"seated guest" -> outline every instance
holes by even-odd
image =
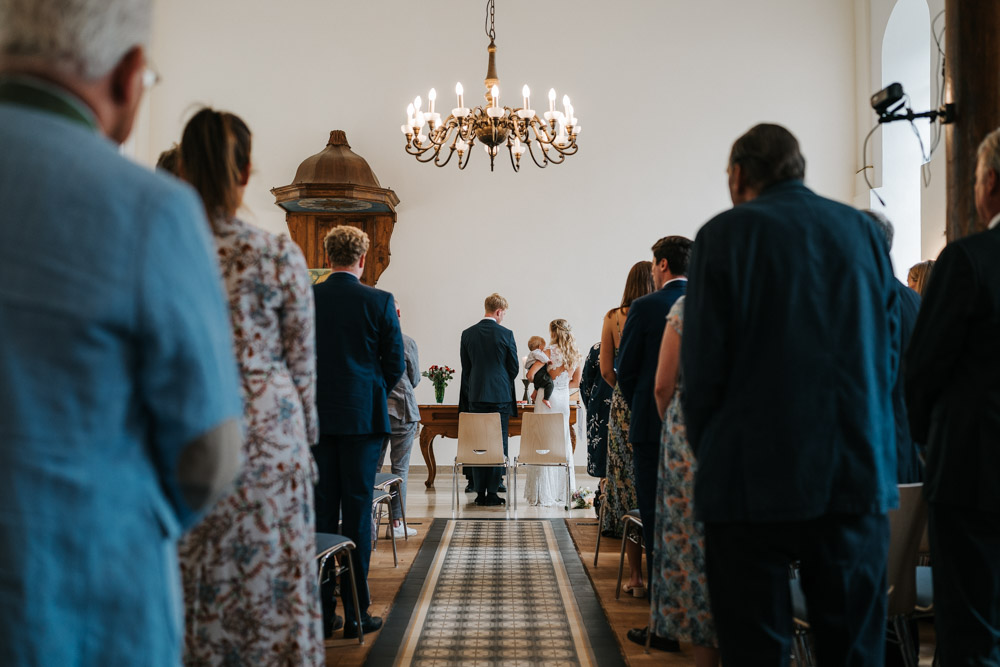
[[[379,461],[384,461],[386,450],[390,452],[391,472],[402,478],[402,486],[399,497],[392,500],[391,505],[394,537],[415,536],[416,530],[402,524],[402,510],[405,506],[406,492],[411,451],[420,421],[420,413],[413,389],[420,381],[421,375],[416,342],[406,334],[402,334],[406,371],[389,394],[387,404],[391,430],[390,435],[383,441]],[[400,300],[394,299],[397,317],[401,318]]]
[[[240,398],[228,315],[203,209],[190,188],[131,162],[118,149],[129,136],[140,104],[153,9],[151,0],[5,0],[0,5],[0,189],[4,192],[0,226],[0,666],[113,665],[176,666],[182,661],[176,540],[231,483],[240,466]]]
[[[526,358],[525,363],[526,378],[533,384],[534,390],[531,396],[532,400],[536,400],[537,394],[540,389],[543,393],[542,400],[546,407],[551,407],[550,399],[555,389],[552,379],[548,372],[531,371],[537,362],[542,365],[539,370],[546,370],[550,361],[544,350],[546,343],[545,339],[539,336],[532,336],[528,342],[529,353]]]
[[[921,296],[923,296],[930,278],[935,263],[934,260],[926,260],[911,267],[907,276],[907,283],[909,288],[915,291]]]
[[[357,545],[352,553],[360,608],[355,610],[348,573],[341,578],[340,587],[346,615],[345,638],[357,637],[359,626],[366,634],[381,627],[382,618],[367,614],[370,601],[367,579],[371,551],[373,486],[383,442],[392,433],[386,391],[396,385],[406,370],[404,344],[392,294],[360,283],[369,246],[369,237],[360,229],[348,225],[333,227],[323,241],[331,274],[326,281],[314,286],[316,321],[317,395],[320,434],[319,443],[312,449],[319,468],[319,482],[316,488],[316,528],[318,532],[343,534]],[[339,623],[334,596],[336,581],[325,582],[321,593],[325,636],[329,636]]]
[[[251,133],[243,121],[233,114],[205,108],[195,114],[185,127],[180,147],[180,173],[201,195],[214,237],[228,299],[243,393],[246,467],[232,489],[182,541],[180,551],[186,611],[185,664],[216,664],[229,661],[245,664],[273,664],[278,658],[299,665],[324,665],[319,598],[314,562],[315,534],[312,507],[316,467],[309,448],[318,438],[316,410],[313,300],[305,260],[297,245],[286,236],[271,235],[236,218],[251,171]],[[281,604],[274,604],[276,591],[281,591]]]
[[[923,481],[924,467],[917,444],[911,436],[904,397],[902,364],[899,364],[893,390],[893,404],[895,423],[897,484],[919,483]],[[920,295],[896,279],[893,284],[897,295],[896,304],[899,310],[900,325],[897,331],[899,350],[906,350],[916,322],[920,305]],[[881,213],[870,209],[862,211],[873,220],[885,240],[887,253],[891,250],[894,236],[893,224]]]

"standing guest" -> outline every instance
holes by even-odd
[[[617,375],[622,394],[632,411],[628,437],[632,445],[637,497],[646,548],[647,581],[651,581],[652,569],[651,549],[655,520],[655,501],[662,422],[655,403],[654,386],[656,367],[667,316],[677,299],[685,294],[687,283],[686,275],[691,251],[691,240],[681,236],[669,236],[660,239],[653,246],[652,276],[655,288],[653,292],[635,301],[629,311],[621,337]],[[653,635],[649,645],[665,650],[678,651],[675,639]],[[647,629],[632,629],[628,634],[629,639],[645,645]]]
[[[628,437],[630,412],[617,381],[616,371],[622,330],[631,304],[637,299],[654,291],[651,261],[641,261],[632,266],[629,272],[620,306],[609,311],[605,316],[602,327],[601,350],[599,354],[600,371],[605,383],[613,389],[609,413],[607,463],[604,499],[607,505],[600,530],[607,536],[620,539],[623,535],[623,524],[620,517],[639,506],[636,495],[632,450]],[[630,541],[625,544],[630,571],[629,580],[623,587],[624,591],[642,598],[645,594],[641,563],[641,550],[638,544]]]
[[[979,146],[975,182],[975,202],[983,232],[950,243],[940,254],[917,321],[906,357],[906,388],[911,426],[916,439],[927,443],[927,480],[924,491],[929,504],[929,533],[932,559],[937,651],[942,665],[1000,665],[1000,500],[1000,349],[996,346],[1000,336],[1000,130],[994,130]]]
[[[0,0],[0,190],[4,204],[0,219],[0,655],[2,665],[178,665],[182,641],[176,540],[235,478],[240,464],[239,390],[228,317],[203,209],[190,187],[136,165],[120,154],[118,145],[129,137],[142,95],[153,6],[149,0]]]
[[[384,461],[387,448],[390,454],[391,472],[403,479],[398,499],[394,498],[391,503],[394,537],[415,536],[417,531],[402,523],[402,510],[405,506],[406,492],[411,450],[419,426],[420,416],[418,405],[414,393],[414,388],[420,381],[421,374],[416,342],[406,334],[402,334],[406,371],[393,388],[387,399],[387,404],[391,430],[390,434],[383,442],[379,458],[380,462]],[[397,317],[401,318],[400,300],[394,299]]]
[[[719,660],[714,622],[711,615],[705,567],[703,524],[694,519],[694,474],[696,463],[687,438],[681,401],[680,350],[683,333],[684,297],[680,297],[669,312],[659,352],[654,390],[658,413],[663,421],[657,486],[654,537],[651,547],[653,567],[650,589],[652,609],[652,631],[655,636],[668,636],[692,643],[696,667],[717,667]]]
[[[341,578],[340,587],[345,610],[344,637],[357,637],[359,621],[365,634],[381,627],[382,618],[369,615],[370,595],[367,583],[372,541],[372,505],[374,481],[384,440],[392,434],[386,394],[403,376],[406,369],[404,345],[392,294],[360,283],[370,242],[367,235],[353,226],[336,226],[323,238],[330,274],[325,281],[313,287],[316,307],[317,401],[320,431],[319,444],[312,449],[319,468],[319,482],[316,488],[316,531],[343,534],[357,545],[352,554],[360,609],[354,609],[348,573]],[[321,592],[325,636],[329,637],[341,621],[336,615],[335,580],[326,581]]]
[[[485,299],[485,312],[481,321],[462,332],[460,347],[461,364],[459,412],[484,413],[500,413],[504,456],[508,453],[508,419],[517,414],[514,383],[519,371],[516,346],[512,332],[501,325],[508,308],[508,301],[495,292]],[[506,504],[498,494],[503,467],[475,467],[473,471],[473,483],[477,496],[475,500],[477,505],[494,506]]]
[[[926,260],[911,267],[907,276],[907,283],[909,288],[915,291],[922,297],[925,293],[926,287],[929,282],[931,274],[935,264],[934,260]]]
[[[897,484],[921,483],[924,478],[924,467],[918,446],[911,435],[904,396],[904,382],[902,363],[897,372],[893,389],[893,401],[895,433]],[[920,307],[920,295],[897,279],[892,282],[897,295],[896,304],[899,310],[900,325],[897,330],[897,344],[899,350],[906,350],[915,325]],[[867,209],[862,211],[871,218],[882,235],[887,253],[891,251],[894,235],[894,227],[886,216],[879,212]]]
[[[242,387],[246,466],[231,490],[181,542],[180,553],[186,612],[184,664],[197,665],[231,661],[257,665],[324,664],[318,587],[314,573],[315,534],[312,507],[316,469],[309,447],[317,440],[313,300],[305,260],[297,245],[287,237],[269,234],[235,218],[251,171],[251,134],[245,123],[233,114],[204,108],[193,116],[183,131],[179,159],[180,175],[200,193],[214,237],[226,290]]]
[[[685,332],[681,353],[685,387],[682,398],[689,441],[696,456],[695,517],[705,523],[706,562],[711,604],[724,665],[788,664],[792,635],[788,574],[791,562],[801,561],[801,579],[820,665],[880,665],[884,658],[886,567],[889,534],[887,511],[897,505],[892,392],[898,358],[896,292],[891,264],[878,230],[862,212],[816,195],[804,186],[805,163],[795,137],[782,126],[763,124],[751,129],[734,143],[727,168],[733,207],[705,224],[696,238],[685,309]]]
[[[550,343],[546,351],[547,365],[537,360],[529,370],[529,377],[539,373],[550,375],[553,382],[553,392],[550,401],[535,404],[534,410],[536,414],[558,413],[563,415],[564,431],[563,456],[572,464],[573,456],[569,419],[570,414],[569,395],[571,390],[579,387],[581,375],[581,359],[571,327],[565,319],[555,319],[550,324]],[[571,498],[566,498],[566,487],[563,469],[553,466],[531,466],[527,472],[525,490],[525,499],[529,504],[545,506],[563,504],[568,507]],[[575,477],[573,466],[569,465],[565,473],[569,478],[569,489],[575,489]]]
[[[601,378],[599,360],[601,342],[597,341],[591,348],[584,362],[581,376],[580,391],[587,417],[587,444],[588,448],[587,465],[588,476],[602,479],[606,477],[608,419],[613,389]]]

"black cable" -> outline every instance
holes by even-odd
[[[868,176],[868,168],[875,168],[867,163],[867,148],[870,138],[881,125],[880,124],[876,124],[867,135],[863,144],[863,167],[858,171],[864,174],[863,175],[865,181],[870,190],[876,197],[883,207],[885,207],[886,203],[876,191]]]

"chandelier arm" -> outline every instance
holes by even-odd
[[[458,164],[460,170],[464,170],[469,161],[472,152],[471,147],[467,150],[464,156],[464,162],[462,161],[463,155],[459,155]]]
[[[435,152],[435,158],[434,162],[435,166],[439,167],[443,167],[447,165],[450,161],[456,149],[452,146],[449,151],[447,156],[444,162],[440,162],[440,150]]]
[[[528,151],[531,156],[534,163],[540,168],[545,168],[548,164],[549,161],[545,153],[544,148],[539,142],[539,145],[542,151],[543,161],[545,163],[540,163],[534,153],[533,147],[530,143],[528,146]]]
[[[514,154],[512,148],[508,145],[507,147],[511,162],[512,167],[516,174],[519,170],[519,163],[515,163]]]
[[[558,158],[549,155],[546,149],[545,154],[548,159],[549,163],[559,165],[557,164],[562,164],[565,160],[565,155],[560,148],[555,144],[549,145],[549,149],[554,150],[558,154]]]
[[[433,161],[437,155],[441,147],[439,147],[430,155],[426,159],[422,159],[422,156],[432,148],[428,146],[419,153],[410,153],[416,158],[418,162],[423,163],[427,163]]]

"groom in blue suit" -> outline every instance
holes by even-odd
[[[655,503],[662,423],[655,403],[654,386],[659,351],[667,316],[676,301],[686,293],[686,276],[692,241],[682,236],[668,236],[657,241],[652,248],[653,256],[652,276],[657,290],[632,302],[621,337],[618,359],[618,384],[630,409],[629,440],[632,446],[637,496],[647,553],[647,586],[652,584],[652,555]],[[677,651],[680,646],[671,638],[653,636],[650,645],[662,650]],[[632,629],[627,636],[637,643],[646,644],[646,630]]]
[[[405,372],[404,345],[392,294],[360,283],[369,242],[365,232],[350,226],[337,226],[328,233],[323,243],[332,273],[326,281],[315,286],[317,374],[317,403],[320,427],[320,442],[312,449],[320,474],[315,496],[317,532],[338,533],[350,538],[357,545],[353,553],[360,609],[354,610],[346,574],[341,583],[346,618],[345,637],[356,637],[359,621],[365,633],[379,629],[383,621],[366,613],[370,602],[367,580],[371,549],[371,510],[375,475],[383,442],[391,431],[386,397]],[[340,623],[335,614],[334,581],[329,581],[322,589],[324,635],[329,637]],[[343,523],[338,530],[338,517]]]

